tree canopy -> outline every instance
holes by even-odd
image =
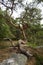
[[[27,2],[24,6],[23,1],[25,0],[8,0],[4,1],[6,0],[1,0],[0,2],[3,6],[4,4],[4,7],[6,7],[5,11],[2,11],[1,7],[0,10],[0,19],[1,17],[0,24],[0,38],[9,38],[7,37],[12,38],[13,38],[13,37],[17,39],[24,39],[24,38],[30,42],[33,43],[39,43],[38,39],[39,41],[39,39],[42,40],[43,34],[43,30],[41,29],[43,29],[40,23],[41,19],[42,19],[41,16],[41,10],[35,7],[37,6],[33,4],[35,3],[33,2],[28,4]],[[21,7],[19,8],[24,8],[24,11],[21,13],[19,18],[13,19],[12,17],[13,11],[16,11],[17,10],[17,6]],[[10,13],[9,11],[10,9]]]

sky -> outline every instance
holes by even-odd
[[[42,9],[41,10],[41,14],[43,19],[43,3],[42,3],[38,5],[38,8]],[[41,24],[43,24],[43,20],[41,20]],[[42,4],[42,5],[41,6],[41,4]]]
[[[14,18],[19,17],[19,15],[23,10],[24,9],[19,9],[18,7],[18,12],[14,12],[13,15]],[[41,9],[41,12],[43,18],[43,7],[40,3],[38,6],[39,9]],[[33,1],[31,0],[25,0],[24,3],[25,5],[26,1],[30,3],[31,2]],[[43,24],[43,20],[41,20],[41,24]],[[42,2],[42,4],[43,4],[43,3]],[[20,11],[20,12],[19,13],[19,11]]]
[[[17,11],[13,11],[13,13],[12,17],[15,18],[20,17],[20,14],[23,13],[21,12],[25,10],[23,8],[19,8],[17,5]],[[40,7],[42,16],[43,18],[43,7],[40,3],[38,6],[39,9]],[[27,1],[29,3],[33,1],[31,0],[24,0],[23,4],[24,2],[24,6],[25,5]],[[5,6],[4,8],[1,4],[0,7],[2,7],[3,10],[5,10]],[[43,24],[43,20],[41,20],[41,24]],[[42,4],[43,4],[43,3],[42,2]]]
[[[25,10],[23,8],[19,8],[19,6],[17,12],[15,12],[17,11],[13,12],[13,16],[14,18],[19,17],[20,17],[20,14],[23,13],[21,12]],[[29,3],[33,1],[31,0],[24,0],[23,4],[24,4],[25,6],[26,2],[30,2]]]

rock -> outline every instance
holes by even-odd
[[[9,59],[3,60],[2,64],[1,62],[0,65],[25,65],[27,61],[27,57],[25,55],[21,54],[12,54],[12,55]]]

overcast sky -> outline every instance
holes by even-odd
[[[23,10],[24,9],[19,9],[18,7],[18,12],[14,12],[13,15],[14,18],[19,17],[19,15]],[[42,2],[42,5],[40,4],[39,3],[38,8],[42,9],[41,10],[42,18],[43,16],[43,5],[42,7],[43,3]],[[32,2],[32,0],[24,0],[24,5],[26,2],[26,1],[30,2],[28,3]],[[43,20],[41,20],[41,24],[43,24]],[[20,11],[20,12],[19,13],[19,11]]]
[[[18,12],[14,11],[12,17],[14,17],[15,18],[20,17],[20,13],[25,9],[21,8],[18,7],[17,11]],[[40,8],[42,12],[41,13],[43,17],[43,8],[41,4],[37,6],[39,7],[37,8]],[[31,0],[24,0],[23,4],[24,3],[25,5],[26,1],[29,3],[33,1]],[[0,7],[2,7],[3,10],[5,10],[5,6],[4,8],[1,4]],[[43,20],[41,20],[41,24],[43,24]],[[43,3],[42,2],[42,4],[43,4]]]
[[[19,8],[18,6],[17,12],[15,12],[17,11],[13,12],[13,16],[14,18],[19,17],[20,17],[21,12],[25,10],[23,8]],[[23,4],[25,5],[27,1],[29,3],[33,1],[31,0],[24,0]]]

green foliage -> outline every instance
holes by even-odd
[[[37,44],[29,42],[27,44],[28,46],[33,48],[37,47]]]
[[[41,28],[40,22],[41,18],[41,10],[34,7],[34,3],[32,7],[31,5],[29,6],[27,5],[26,9],[25,7],[25,12],[21,13],[24,15],[21,15],[21,17],[20,21],[22,21],[25,25],[25,21],[26,22],[28,26],[27,29],[25,29],[26,36],[28,41],[32,43],[36,43],[35,44],[37,43],[38,45],[37,38],[37,32],[40,33],[38,32]]]
[[[43,57],[39,55],[35,54],[36,61],[36,65],[42,65],[43,63]]]
[[[21,25],[19,24],[25,25],[26,22],[27,24],[27,28],[23,30],[25,31],[28,42],[32,43],[33,44],[43,44],[43,39],[42,41],[43,34],[43,30],[41,29],[43,29],[41,25],[40,26],[41,16],[41,10],[37,8],[36,9],[34,3],[30,3],[30,5],[26,5],[25,9],[24,7],[25,11],[21,14],[21,17],[14,20],[13,18],[12,18],[8,15],[9,13],[7,11],[7,14],[5,10],[4,13],[0,8],[0,16],[1,14],[0,19],[1,17],[0,22],[0,38],[8,37],[6,38],[10,37],[11,38],[15,36],[15,37],[17,40],[21,38],[22,39],[23,39],[22,30],[21,30],[18,28],[13,27],[9,22],[10,21],[10,17],[12,21],[15,25],[16,24]],[[6,19],[2,17],[2,15],[6,15],[7,19],[6,21]],[[10,1],[11,1],[12,0],[10,0]],[[14,0],[14,1],[15,1],[16,0]],[[31,5],[32,5],[32,6],[31,7]],[[7,23],[8,23],[8,24],[7,25]],[[40,41],[39,42],[39,40],[40,40]]]
[[[43,2],[43,0],[33,0],[39,3]]]
[[[6,24],[6,20],[1,16],[0,17],[0,38],[5,38],[11,36],[11,34],[10,27]],[[3,13],[0,9],[0,15],[4,14]]]

